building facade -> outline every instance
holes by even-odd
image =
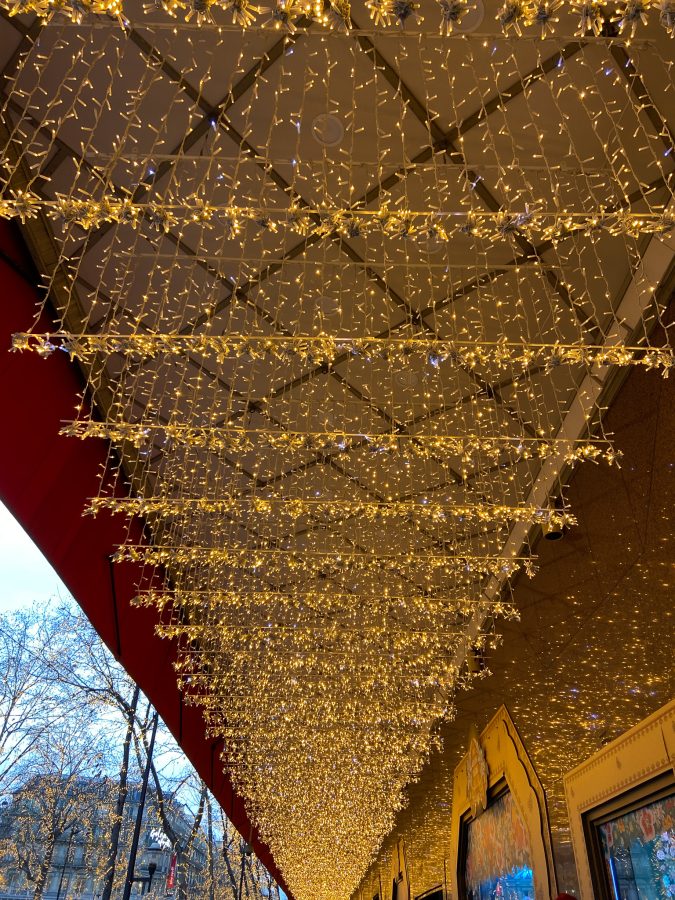
[[[112,819],[108,800],[116,786],[108,779],[80,779],[76,785],[65,785],[59,805],[60,818],[56,819],[52,828],[47,825],[43,811],[34,800],[37,792],[45,789],[41,779],[36,779],[21,790],[4,798],[0,810],[0,900],[35,897],[38,871],[44,859],[51,854],[42,893],[45,900],[95,900],[102,895]],[[177,861],[180,857],[180,875],[184,880],[188,896],[197,892],[204,881],[207,868],[207,848],[205,839],[198,834],[188,854],[187,865],[180,849],[186,846],[193,822],[183,806],[165,797],[170,826],[178,837],[178,854],[160,826],[155,794],[149,788],[143,815],[131,896],[140,896],[146,893],[162,896],[176,894],[179,875]],[[134,785],[129,790],[125,805],[117,859],[113,897],[122,897],[133,832],[139,808],[141,785]]]

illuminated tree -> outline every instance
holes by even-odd
[[[47,669],[53,681],[74,691],[96,710],[99,720],[104,720],[118,740],[107,762],[112,771],[116,771],[116,787],[114,805],[108,818],[109,840],[105,861],[100,872],[102,883],[102,900],[110,900],[115,883],[117,862],[129,785],[129,769],[133,734],[137,724],[136,718],[140,693],[138,687],[119,664],[114,659],[82,612],[67,605],[61,605],[54,613],[62,633],[77,635],[77,645],[69,648],[71,652],[51,659]],[[116,753],[119,760],[117,769],[114,758]]]
[[[20,873],[32,890],[33,900],[40,900],[47,888],[47,878],[53,866],[56,847],[68,835],[68,849],[78,837],[78,844],[83,844],[94,835],[98,823],[108,812],[108,782],[101,778],[101,763],[105,753],[100,746],[102,738],[90,728],[86,709],[79,712],[79,727],[74,727],[74,721],[69,715],[52,725],[48,733],[43,733],[31,750],[31,760],[24,783],[15,793],[1,844],[4,868]]]

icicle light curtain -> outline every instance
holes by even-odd
[[[54,334],[39,333],[30,321],[14,339],[14,350],[49,357],[65,351],[82,369],[93,406],[82,398],[61,439],[107,441],[108,467],[85,513],[143,517],[150,543],[119,546],[116,565],[133,558],[148,564],[136,601],[162,610],[161,634],[180,641],[178,678],[187,699],[201,705],[211,734],[224,737],[226,766],[297,900],[341,900],[356,888],[436,739],[436,723],[453,715],[453,695],[470,680],[464,655],[497,642],[498,617],[515,617],[508,579],[519,570],[533,574],[532,529],[576,525],[562,488],[568,467],[621,463],[601,418],[603,387],[619,367],[641,366],[667,378],[674,360],[669,340],[650,341],[665,302],[651,254],[673,245],[673,133],[665,115],[673,106],[673,1],[602,3],[384,2],[257,6],[243,0],[140,3],[90,0],[17,0],[1,13],[4,61],[1,215],[19,220],[40,248],[45,297],[57,319]]]

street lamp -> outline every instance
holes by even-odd
[[[147,893],[150,893],[152,882],[157,866],[156,862],[151,862],[148,866],[148,876],[133,876],[131,880],[133,882],[139,882],[142,884],[141,893],[141,897],[145,893],[147,887]]]
[[[153,841],[146,852],[148,872],[147,893],[150,893],[153,877],[163,856],[164,850],[163,844],[154,840]]]
[[[150,874],[150,883],[148,886],[148,893],[150,890],[150,885],[152,881],[152,874],[159,869],[160,875],[164,872],[164,863],[166,859],[166,854],[173,850],[173,846],[171,841],[161,828],[155,828],[150,831],[150,843],[145,855],[145,857],[148,862],[148,870]]]
[[[153,839],[152,842],[145,851],[144,856],[144,861],[147,865],[148,875],[134,875],[131,880],[142,884],[141,895],[150,893],[152,888],[153,879],[158,868],[163,855],[167,848],[166,843]]]
[[[153,877],[157,868],[157,864],[154,860],[148,863],[148,870],[147,889],[147,893],[150,893]]]
[[[165,852],[171,849],[171,843],[164,833],[157,829],[153,829],[150,833],[150,843],[143,854],[143,862],[141,865],[141,871],[147,864],[148,875],[134,875],[131,882],[138,882],[142,884],[141,895],[151,892],[153,880]]]

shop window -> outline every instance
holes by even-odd
[[[664,897],[675,896],[675,780],[670,773],[620,796],[588,813],[583,819],[595,896],[600,900],[660,900]]]
[[[491,900],[496,897],[507,897],[511,900],[532,900],[534,896],[534,880],[531,849],[525,824],[511,792],[503,784],[500,790],[494,791],[491,801],[485,810],[475,817],[466,817],[462,824],[460,883],[460,896],[465,900]]]

